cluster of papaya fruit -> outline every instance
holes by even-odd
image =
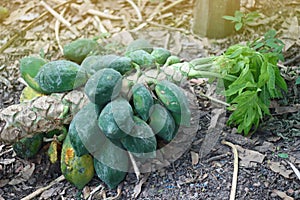
[[[122,92],[124,77],[138,69],[149,68],[158,68],[163,65],[169,65],[180,61],[177,56],[172,56],[170,52],[163,48],[154,48],[144,40],[136,40],[128,46],[124,56],[110,55],[96,55],[92,52],[98,52],[99,46],[95,40],[85,39],[80,39],[67,44],[64,48],[64,55],[67,60],[47,61],[41,58],[27,57],[21,59],[20,66],[21,75],[31,90],[23,91],[22,98],[26,100],[38,95],[47,95],[53,93],[65,92],[76,89],[82,89],[89,100],[87,104],[76,114],[67,128],[67,133],[59,140],[63,142],[61,156],[61,170],[66,179],[80,189],[84,187],[93,177],[95,172],[100,179],[110,188],[115,188],[124,178],[129,168],[129,153],[138,159],[155,158],[159,140],[168,143],[175,137],[180,126],[189,126],[191,115],[187,98],[180,87],[167,80],[157,80],[150,83],[133,80],[129,94]],[[41,135],[37,134],[32,138],[25,138],[14,144],[14,148],[18,155],[28,158],[34,156],[42,144]],[[34,144],[34,140],[39,141],[32,149],[25,144]],[[22,154],[25,149],[31,151],[26,155]],[[49,155],[53,155],[52,148]],[[35,91],[34,96],[29,94]]]

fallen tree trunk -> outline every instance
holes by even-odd
[[[0,141],[7,143],[13,143],[25,137],[28,137],[37,133],[46,132],[56,129],[61,129],[65,125],[70,124],[71,121],[76,113],[85,105],[90,101],[85,94],[82,87],[67,93],[54,93],[50,95],[37,97],[29,101],[18,104],[12,105],[0,111],[0,126],[3,122],[5,124],[3,128],[0,128]],[[153,82],[165,79],[168,77],[177,82],[181,82],[184,77],[181,73],[175,73],[175,69],[171,68],[167,71],[171,74],[169,76],[165,71],[165,70],[158,71],[157,69],[151,69],[132,74],[123,78],[123,84],[122,93],[127,96],[130,95],[130,89],[133,83],[142,82],[140,83]]]

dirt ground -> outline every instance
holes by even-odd
[[[288,84],[289,90],[283,99],[272,102],[272,118],[266,118],[257,131],[247,138],[236,133],[236,129],[224,125],[214,133],[208,133],[213,114],[217,109],[209,100],[200,95],[200,90],[210,90],[200,81],[189,81],[197,96],[200,111],[199,128],[190,148],[177,160],[169,166],[157,171],[142,175],[138,182],[134,173],[129,173],[119,188],[121,192],[119,199],[185,199],[229,199],[232,182],[234,158],[230,147],[221,143],[222,139],[228,141],[237,147],[239,155],[239,166],[236,199],[300,199],[300,178],[292,168],[300,169],[300,86],[295,85],[295,79],[299,76],[300,56],[300,0],[274,1],[243,1],[242,10],[252,11],[256,10],[263,16],[258,22],[224,39],[210,39],[193,35],[191,28],[193,16],[193,0],[183,1],[135,1],[136,8],[126,0],[104,1],[74,1],[70,4],[62,5],[55,9],[71,24],[63,23],[49,13],[46,4],[54,9],[62,1],[50,0],[46,2],[21,0],[12,1],[2,0],[1,5],[9,9],[10,15],[0,22],[0,45],[1,49],[0,60],[0,109],[19,103],[19,96],[24,86],[19,73],[19,59],[25,56],[43,54],[48,60],[55,60],[63,57],[61,47],[65,44],[79,37],[100,37],[99,41],[108,48],[108,52],[122,53],[127,44],[134,39],[145,38],[155,46],[168,48],[172,53],[187,61],[195,58],[221,54],[230,45],[248,41],[263,35],[267,30],[274,29],[278,31],[278,36],[285,44],[284,54],[285,60],[280,66],[281,71]],[[59,163],[51,164],[46,154],[48,145],[44,146],[35,158],[27,160],[17,157],[10,146],[0,142],[0,199],[14,200],[21,199],[47,185],[61,175]],[[90,199],[102,199],[104,188],[107,198],[117,195],[117,190],[109,190],[96,176],[81,192],[66,181],[61,181],[31,199]],[[210,147],[205,143],[214,142],[209,138],[217,138],[214,145]],[[176,4],[167,9],[172,3]],[[97,8],[101,13],[97,13]]]

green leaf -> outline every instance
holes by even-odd
[[[235,16],[238,20],[239,19],[240,22],[243,17],[244,17],[244,13],[238,10],[235,11]]]
[[[239,22],[235,24],[235,30],[238,31],[243,27],[243,23],[241,22]]]
[[[235,22],[239,22],[239,21],[236,17],[230,16],[223,16],[222,18],[227,20]]]
[[[269,76],[269,79],[267,83],[267,87],[271,97],[273,98],[276,97],[274,90],[275,90],[275,73],[272,65],[270,64],[268,64],[267,67],[267,72]]]
[[[276,86],[285,91],[287,91],[288,90],[287,85],[284,79],[281,75],[279,70],[277,66],[274,68],[275,76],[275,78]],[[299,79],[298,77],[297,81]]]
[[[286,153],[278,153],[278,157],[282,158],[286,158],[285,159],[289,157],[290,156]]]
[[[300,84],[300,78],[299,76],[296,80],[296,85]]]
[[[262,119],[263,115],[263,112],[268,111],[268,109],[259,98],[258,95],[257,91],[245,91],[238,96],[232,101],[232,105],[229,109],[229,110],[233,110],[233,112],[230,116],[227,122],[228,125],[238,125],[238,133],[240,133],[244,132],[245,135],[247,135],[253,126],[255,129],[258,127],[260,119]]]

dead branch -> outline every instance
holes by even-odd
[[[30,200],[32,199],[46,190],[50,188],[54,185],[66,179],[65,178],[62,174],[61,176],[60,176],[54,180],[48,185],[45,187],[40,188],[27,196],[21,199],[22,200]]]
[[[232,183],[230,196],[230,200],[234,200],[235,198],[237,184],[238,172],[238,153],[237,149],[234,144],[231,143],[224,140],[220,143],[227,145],[231,147],[234,155],[234,167]]]

